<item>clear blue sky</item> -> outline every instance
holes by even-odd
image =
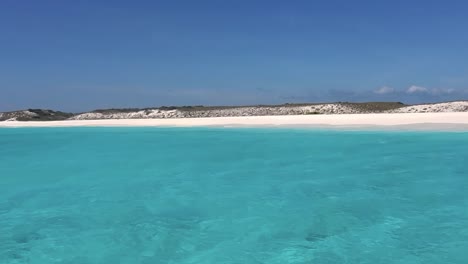
[[[36,107],[72,111],[82,111],[96,108],[119,107],[142,107],[164,105],[195,105],[258,104],[295,102],[391,100],[413,102],[468,99],[468,1],[435,1],[425,0],[359,1],[272,1],[241,0],[231,1],[168,1],[32,0],[1,0],[0,5],[0,111]]]

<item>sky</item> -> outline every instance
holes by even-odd
[[[160,0],[147,1],[91,0],[1,0],[0,5],[0,111],[34,108],[43,108],[76,112],[102,108],[167,106],[174,105],[238,105],[346,101],[398,101],[406,103],[416,103],[468,99],[468,1],[445,0],[398,0],[386,1],[372,0],[282,1],[268,0],[198,1]]]

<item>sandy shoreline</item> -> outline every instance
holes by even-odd
[[[350,114],[328,115],[264,116],[224,117],[200,118],[147,119],[121,119],[87,120],[45,121],[28,121],[24,122],[18,121],[0,122],[0,127],[65,127],[88,126],[96,127],[117,126],[161,126],[184,127],[209,126],[226,127],[264,127],[262,126],[300,127],[350,128],[353,129],[366,128],[401,129],[410,130],[459,130],[468,131],[468,112],[460,112],[456,113],[415,113],[373,114]]]

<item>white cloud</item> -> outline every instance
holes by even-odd
[[[387,94],[395,92],[394,88],[386,86],[384,86],[382,87],[375,90],[374,89],[374,93],[379,94]]]
[[[406,93],[411,94],[422,93],[436,95],[444,95],[453,94],[457,92],[458,91],[452,88],[439,88],[427,89],[429,88],[413,85],[407,89],[406,92]]]
[[[409,94],[422,93],[427,93],[431,91],[427,88],[419,86],[413,85],[411,86],[405,91]]]

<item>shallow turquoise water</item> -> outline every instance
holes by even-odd
[[[353,132],[271,129],[77,128],[32,128],[26,129],[0,129],[0,263],[202,263],[325,263],[468,263],[468,133],[390,132]]]

